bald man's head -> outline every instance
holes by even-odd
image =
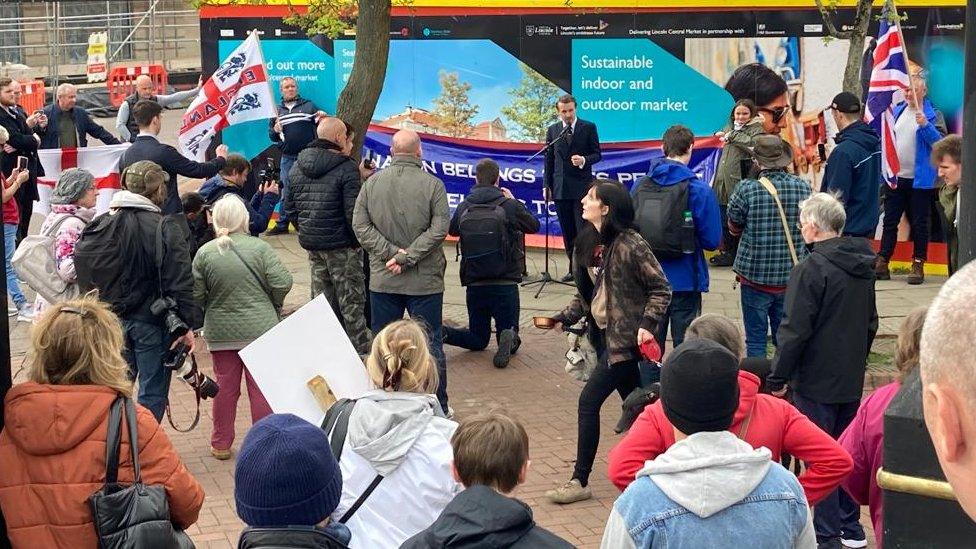
[[[971,338],[976,332],[976,288],[976,261],[965,266],[945,282],[929,309],[921,339],[921,369],[924,382],[946,381],[960,386],[976,405],[976,353],[972,352]]]
[[[147,75],[139,75],[135,80],[136,93],[137,93],[140,99],[148,99],[152,98],[155,88],[151,78]]]
[[[343,121],[334,117],[323,117],[317,125],[316,134],[319,139],[327,140],[340,145],[345,144],[346,128]]]
[[[400,154],[405,155],[411,155],[419,158],[421,155],[421,141],[419,135],[414,130],[401,130],[394,134],[391,145],[391,150],[392,154],[396,155]]]
[[[973,480],[973,472],[976,468],[976,371],[976,355],[972,350],[972,340],[976,327],[976,262],[970,262],[950,278],[942,287],[929,309],[922,332],[920,350],[923,402],[925,421],[941,466],[960,504],[970,517],[976,519],[976,484]]]

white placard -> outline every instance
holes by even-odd
[[[320,425],[325,415],[307,386],[307,382],[317,375],[323,376],[337,398],[357,398],[373,388],[363,364],[325,297],[320,294],[238,353],[274,412],[294,414],[316,425]]]

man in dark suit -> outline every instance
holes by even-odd
[[[76,106],[77,98],[77,88],[71,84],[65,83],[57,86],[55,102],[44,108],[42,112],[47,119],[46,127],[37,133],[41,136],[41,149],[73,148],[88,147],[87,139],[89,135],[100,140],[106,145],[112,145],[121,143],[113,135],[93,121],[90,115],[85,109]]]
[[[17,106],[17,90],[20,84],[7,77],[1,77],[0,82],[0,124],[9,132],[9,140],[3,149],[4,153],[0,162],[0,171],[6,178],[16,166],[18,157],[22,156],[28,158],[27,167],[31,176],[17,191],[15,195],[20,214],[20,219],[17,235],[17,244],[27,235],[33,208],[33,202],[39,199],[37,191],[37,177],[44,174],[37,155],[40,139],[35,133],[42,116],[38,114],[26,116],[23,110]]]
[[[161,116],[162,108],[157,102],[149,100],[141,100],[133,107],[133,113],[140,132],[131,147],[124,152],[120,160],[120,172],[130,165],[142,160],[150,160],[159,165],[169,176],[167,187],[167,199],[161,210],[164,215],[183,212],[177,186],[177,175],[194,178],[206,179],[215,176],[225,165],[225,158],[228,153],[228,146],[221,144],[216,149],[217,157],[208,162],[201,163],[188,159],[182,155],[172,146],[160,143],[157,136],[161,128]]]
[[[583,222],[581,200],[588,191],[593,179],[592,166],[602,159],[596,125],[576,117],[576,100],[572,95],[566,94],[559,98],[556,106],[560,120],[547,129],[546,142],[554,144],[547,149],[544,179],[544,198],[555,202],[556,210],[563,236],[565,249],[571,261],[574,242]],[[571,271],[561,281],[570,282],[572,278]]]

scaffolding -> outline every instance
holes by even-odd
[[[108,50],[108,65],[129,64],[162,64],[169,72],[200,71],[199,15],[183,0],[94,0],[88,1],[57,2],[5,1],[0,4],[0,73],[20,78],[43,78],[51,88],[66,80],[76,81],[86,74],[88,38],[92,32],[106,31],[109,37]]]

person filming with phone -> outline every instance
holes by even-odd
[[[18,244],[27,234],[33,210],[33,202],[39,200],[37,189],[37,177],[45,175],[36,154],[42,140],[35,132],[39,130],[43,114],[35,113],[28,116],[17,104],[17,98],[19,94],[20,84],[8,77],[0,77],[0,126],[7,130],[8,137],[3,146],[3,154],[0,158],[0,174],[9,179],[20,158],[27,164],[21,164],[20,171],[26,171],[29,175],[16,191],[15,196],[19,217],[15,243]]]
[[[227,156],[224,168],[215,176],[207,180],[200,189],[200,193],[210,207],[214,206],[219,199],[228,194],[236,195],[243,201],[248,213],[248,232],[253,236],[258,236],[267,229],[280,193],[278,179],[270,168],[264,171],[257,191],[249,200],[245,197],[244,186],[251,170],[251,165],[245,157],[239,154],[233,153]]]

